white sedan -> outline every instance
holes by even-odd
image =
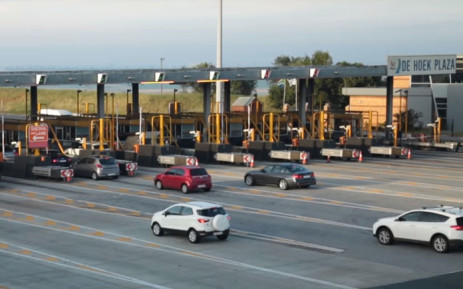
[[[151,222],[151,228],[155,236],[162,236],[165,231],[183,232],[187,234],[188,238],[191,243],[198,243],[203,236],[214,235],[220,240],[226,240],[228,237],[230,229],[230,218],[222,206],[215,204],[204,202],[196,202],[181,203],[173,205],[161,211],[154,213]]]

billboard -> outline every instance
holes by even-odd
[[[414,56],[388,56],[387,63],[387,76],[410,75],[424,75],[447,74],[454,74],[456,71],[456,55],[418,55]]]

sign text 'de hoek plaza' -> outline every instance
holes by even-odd
[[[387,73],[389,76],[402,75],[422,75],[445,74],[454,74],[456,71],[456,55],[424,55],[422,56],[388,56],[387,65]]]
[[[43,123],[41,125],[35,126],[32,125],[28,126],[28,144],[29,148],[44,148],[48,147],[48,125]]]

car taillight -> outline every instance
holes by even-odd
[[[315,175],[312,171],[311,176],[313,178],[315,178]]]
[[[101,164],[96,164],[96,167],[99,168],[103,168]]]
[[[199,218],[197,221],[200,223],[205,223],[209,222],[209,219]]]
[[[293,176],[294,179],[302,179],[303,177],[303,175],[295,174]]]
[[[231,217],[229,216],[227,216],[227,220],[231,220]]]
[[[457,231],[462,231],[463,230],[463,226],[461,225],[455,225],[451,226],[451,228]]]
[[[59,161],[57,159],[53,159],[52,162],[53,163],[57,163]]]
[[[72,162],[72,159],[70,158],[68,158],[68,162]]]

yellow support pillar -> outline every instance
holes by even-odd
[[[161,115],[159,117],[159,132],[160,136],[159,143],[160,146],[164,146],[164,117],[165,116]],[[154,133],[153,131],[152,133]]]
[[[220,123],[220,119],[219,114],[216,114],[216,143],[219,144],[220,144],[220,134],[221,130]]]
[[[324,120],[325,116],[324,111],[320,111],[319,117],[320,115],[319,122],[319,140],[325,140],[324,133]]]
[[[99,142],[99,150],[102,151],[104,150],[104,120],[105,119],[101,118],[99,120],[99,137],[100,135]]]
[[[270,113],[269,120],[269,141],[272,142],[273,142],[274,137],[273,130],[274,126],[273,119],[273,113]]]
[[[368,138],[371,139],[372,139],[372,130],[373,114],[371,110],[369,112],[369,118],[368,133]]]
[[[437,120],[437,127],[436,142],[439,143],[440,143],[441,129],[441,117],[438,117]]]

